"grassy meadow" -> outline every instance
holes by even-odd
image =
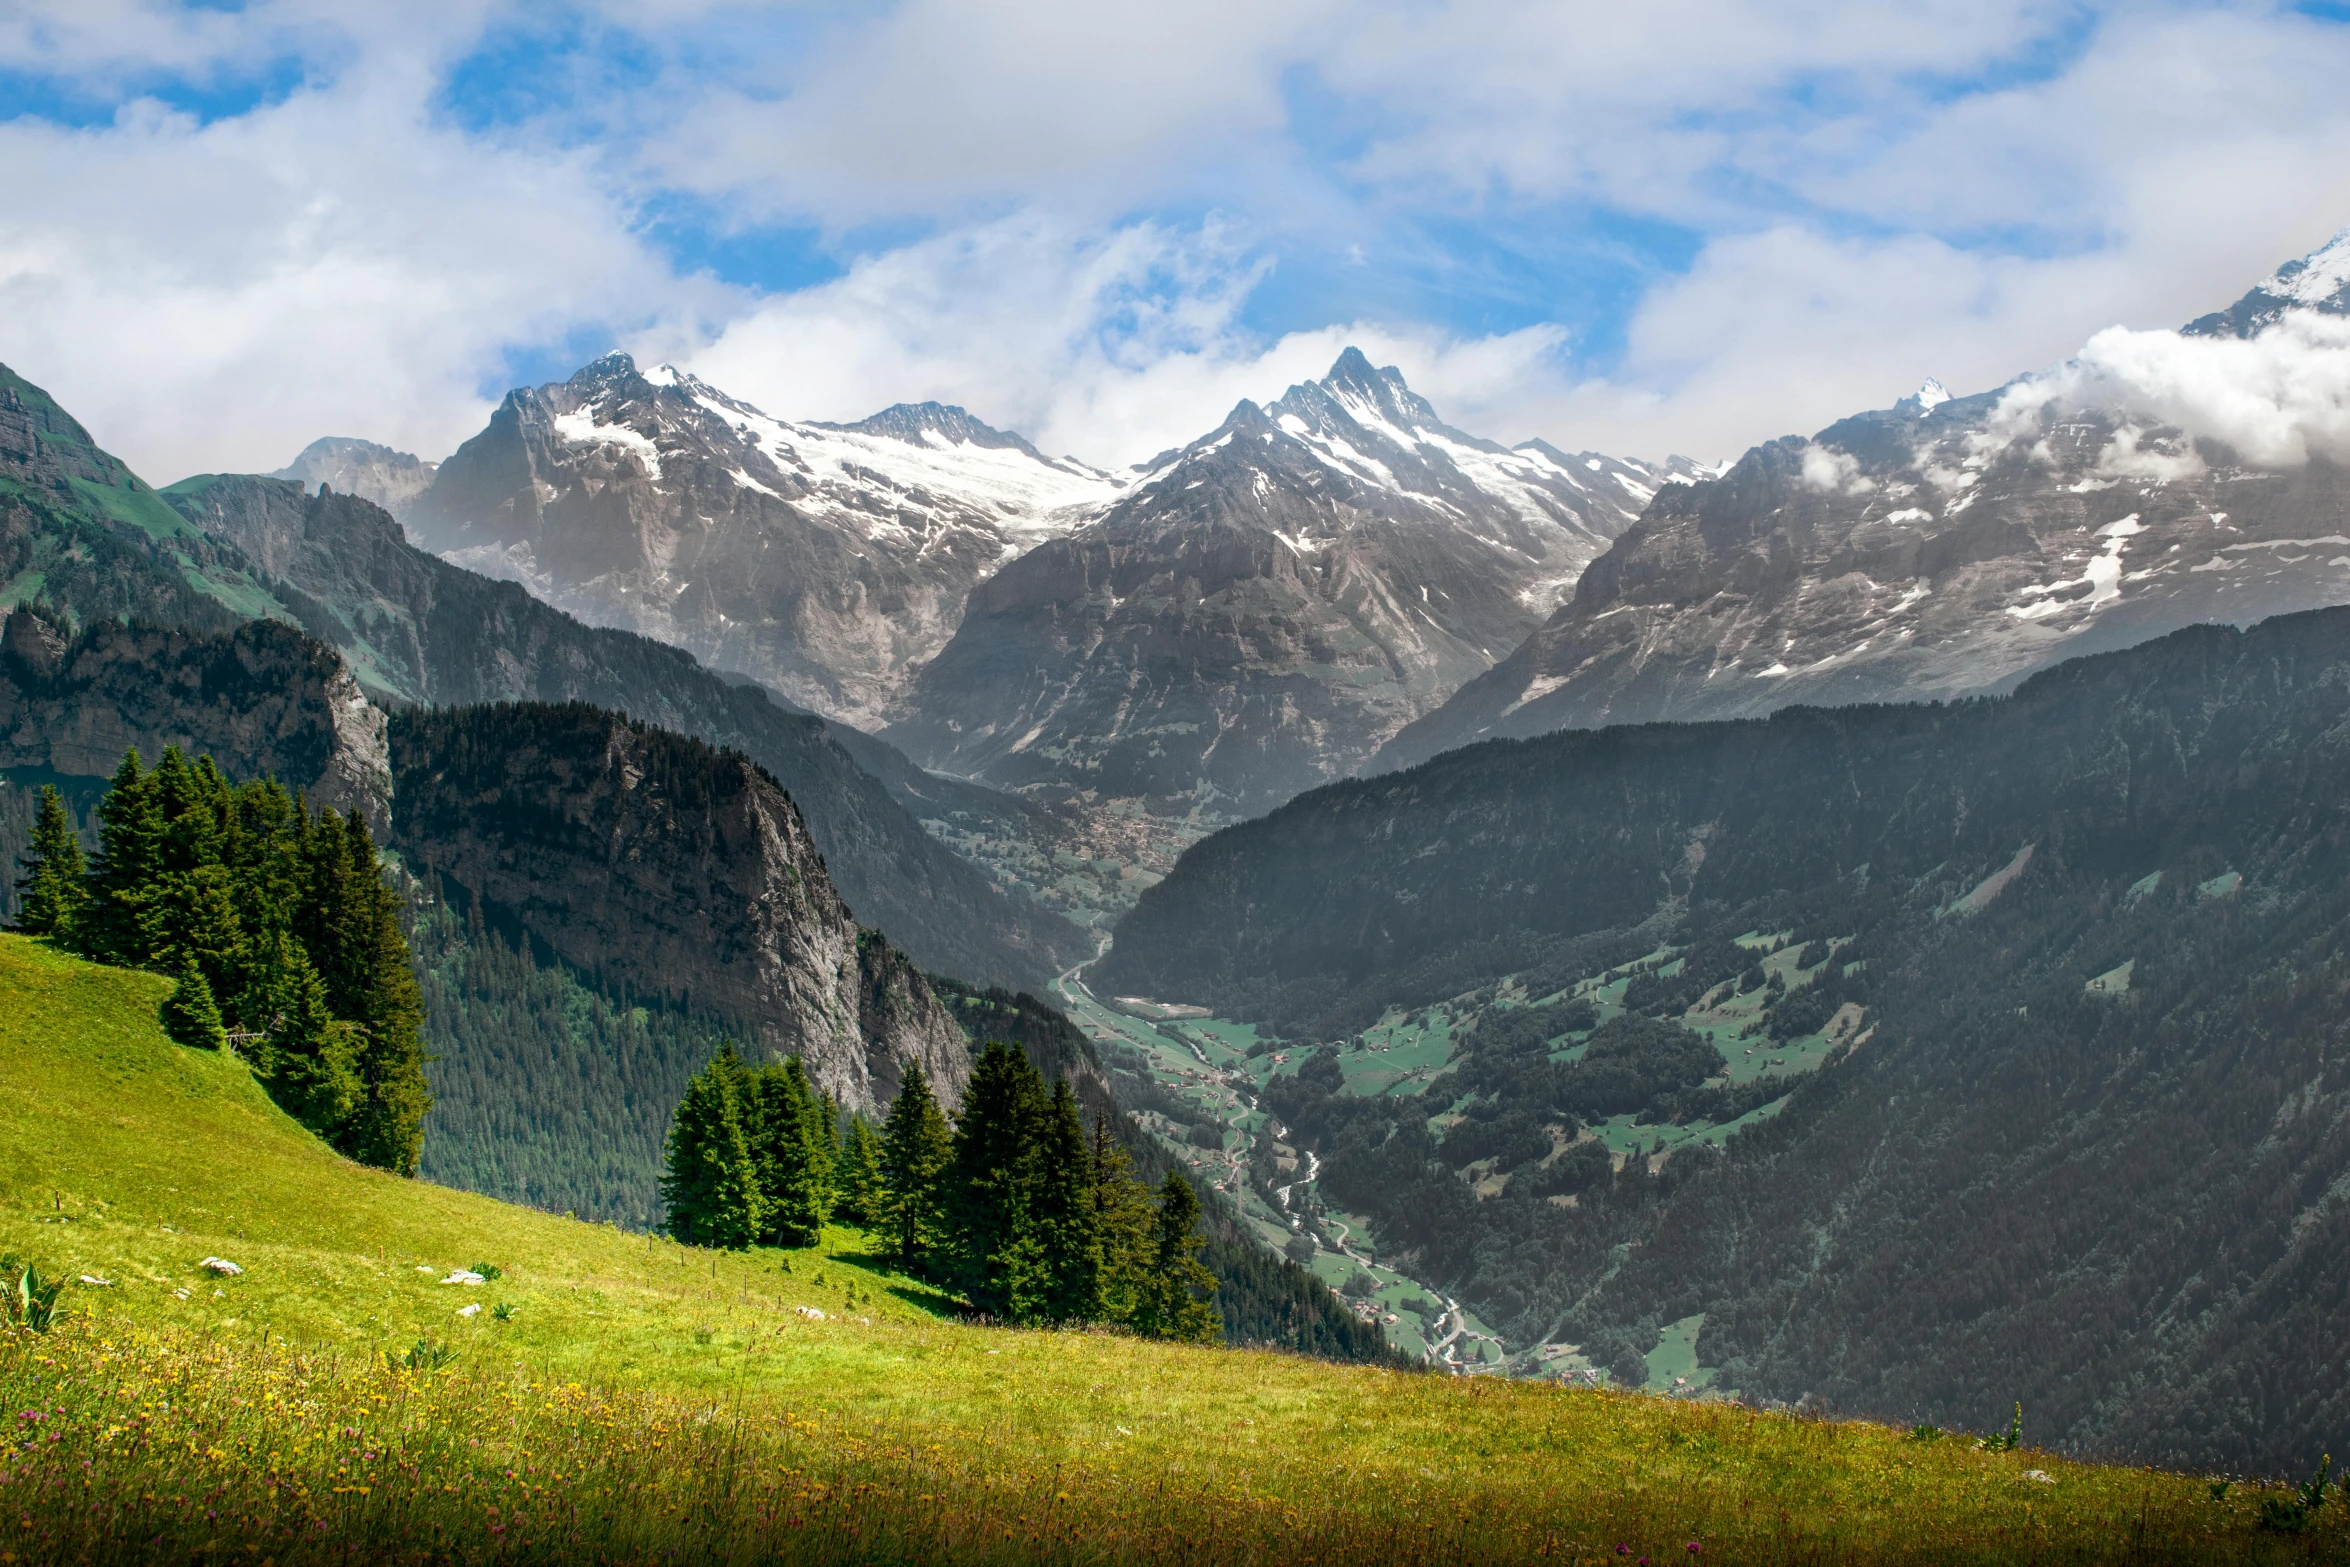
[[[2298,1537],[2259,1528],[2259,1507],[2285,1492],[2055,1458],[1727,1404],[1327,1365],[1277,1355],[968,1325],[921,1285],[892,1274],[846,1229],[811,1250],[716,1255],[379,1173],[343,1161],[269,1105],[234,1058],[181,1050],[155,1024],[163,980],[89,965],[0,935],[0,1249],[70,1280],[52,1331],[0,1330],[0,1564],[100,1561],[735,1561],[1416,1563],[1469,1561],[2016,1562],[2350,1560],[2350,1500],[2337,1490]]]

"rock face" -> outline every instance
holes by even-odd
[[[626,354],[609,354],[563,383],[511,392],[486,429],[445,462],[403,517],[424,545],[474,569],[526,583],[537,595],[593,624],[627,628],[689,650],[710,667],[746,674],[810,710],[872,728],[891,708],[907,674],[951,637],[970,589],[1013,555],[1100,512],[1123,488],[1116,476],[1041,454],[1027,442],[939,404],[900,405],[855,425],[788,424],[667,366],[642,374]]]
[[[383,831],[389,819],[391,784],[383,713],[372,705],[334,651],[287,626],[259,621],[225,634],[197,634],[103,623],[74,636],[28,610],[17,610],[0,625],[0,768],[37,768],[71,776],[109,777],[132,746],[151,764],[166,746],[213,756],[232,777],[270,776],[338,811],[358,807]]]
[[[1059,786],[1243,814],[1352,769],[1395,732],[1514,646],[1673,473],[1588,454],[1571,457],[1538,443],[1512,450],[1449,428],[1393,368],[1377,369],[1350,348],[1322,381],[1296,386],[1266,408],[1244,401],[1218,431],[1157,461],[1126,498],[1081,531],[1037,547],[976,589],[955,640],[916,678],[909,715],[888,733],[923,763],[1008,787]]]
[[[820,718],[787,710],[756,688],[723,682],[683,652],[634,634],[589,626],[534,599],[518,584],[491,580],[413,548],[388,513],[352,495],[303,493],[296,483],[272,478],[212,475],[172,484],[167,498],[209,533],[259,563],[306,629],[339,647],[368,687],[397,702],[448,705],[510,701],[583,701],[742,752],[782,781],[807,817],[842,889],[856,907],[932,971],[1032,989],[1081,952],[1080,933],[1032,903],[1009,896],[928,834],[834,739]]]
[[[1951,400],[1932,384],[1922,395],[1835,424],[1808,441],[1791,437],[1752,450],[1717,481],[1665,491],[1586,573],[1569,601],[1509,657],[1396,738],[1380,760],[1400,767],[1477,739],[1625,722],[1754,715],[1795,703],[1843,703],[1993,692],[2066,657],[2128,645],[2198,621],[2237,622],[2350,600],[2350,475],[2321,457],[2297,469],[2260,470],[2225,448],[2110,408],[2022,400],[2006,391]],[[2281,269],[2229,310],[2193,322],[2188,334],[2252,335],[2293,307],[2338,315],[2350,309],[2350,233],[2309,258]]]
[[[356,495],[380,506],[399,518],[430,485],[438,465],[374,442],[350,437],[328,437],[312,442],[292,463],[271,475],[315,489],[323,484],[336,492]]]
[[[729,1019],[770,1056],[801,1055],[815,1081],[852,1110],[887,1108],[907,1062],[918,1062],[950,1102],[968,1078],[968,1053],[959,1030],[912,966],[877,932],[859,928],[837,891],[791,798],[749,759],[588,707],[524,705],[401,714],[392,731],[400,810],[397,843],[414,864],[445,877],[518,920],[578,969],[637,994],[664,996]]]

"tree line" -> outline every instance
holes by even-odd
[[[976,1311],[1017,1323],[1120,1323],[1146,1336],[1199,1341],[1219,1336],[1220,1319],[1205,1299],[1217,1283],[1199,1261],[1201,1204],[1187,1180],[1171,1170],[1155,1195],[1138,1180],[1105,1120],[1088,1130],[1065,1078],[1050,1085],[1019,1049],[985,1044],[951,1124],[919,1066],[909,1064],[900,1090],[878,1131],[857,1114],[843,1119],[829,1097],[810,1083],[799,1058],[753,1067],[727,1044],[689,1083],[669,1130],[662,1187],[668,1233],[690,1244],[720,1247],[811,1245],[829,1219],[863,1225],[898,1264],[962,1296]]]
[[[29,851],[20,861],[18,929],[97,962],[154,970],[177,980],[163,1007],[165,1027],[183,1044],[216,1049],[236,1042],[273,1100],[350,1158],[405,1175],[416,1172],[429,1096],[420,1030],[424,1016],[394,893],[384,885],[371,829],[361,812],[317,811],[270,779],[231,783],[208,756],[189,763],[175,746],[149,771],[134,749],[127,753],[97,811],[101,848],[88,863],[58,791],[45,786]]]

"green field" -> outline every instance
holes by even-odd
[[[1444,1562],[1708,1555],[1742,1562],[2350,1559],[2350,1504],[2328,1507],[2298,1540],[2257,1530],[2259,1495],[2174,1477],[1704,1403],[1314,1363],[1275,1354],[1149,1344],[1112,1333],[1019,1332],[961,1324],[938,1297],[867,1258],[853,1231],[804,1252],[705,1253],[366,1170],[343,1161],[274,1110],[232,1057],[180,1050],[154,1024],[162,980],[94,967],[0,935],[0,1247],[73,1282],[52,1332],[0,1332],[0,1385],[12,1431],[0,1454],[0,1560],[503,1561],[606,1560]],[[503,1270],[481,1286],[438,1281],[480,1262]]]

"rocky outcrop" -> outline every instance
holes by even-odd
[[[412,865],[454,884],[524,927],[606,988],[667,998],[726,1019],[767,1056],[800,1055],[814,1080],[852,1110],[885,1109],[908,1062],[917,1062],[950,1102],[968,1077],[968,1053],[959,1030],[915,969],[879,932],[860,928],[836,890],[793,800],[749,759],[586,706],[520,705],[400,714],[391,735],[401,808],[396,841]]]
[[[1377,369],[1350,348],[1322,381],[1297,386],[1266,408],[1243,402],[1218,431],[1163,459],[1099,522],[1031,551],[975,590],[955,640],[915,680],[909,715],[888,732],[923,764],[1006,787],[1078,790],[1230,815],[1250,814],[1355,768],[1384,741],[1513,648],[1670,475],[1646,466],[1535,445],[1514,450],[1450,429],[1393,368]]]
[[[108,777],[133,746],[151,763],[167,745],[214,758],[233,778],[269,776],[335,810],[360,808],[381,832],[389,821],[391,781],[384,714],[371,704],[336,652],[292,628],[271,622],[253,622],[231,633],[207,635],[106,623],[69,637],[52,621],[20,609],[0,624],[0,768],[38,768],[69,776]]]
[[[271,475],[312,488],[325,487],[335,492],[353,494],[381,506],[398,518],[430,485],[439,465],[371,441],[347,437],[327,437],[313,442],[290,464]]]

